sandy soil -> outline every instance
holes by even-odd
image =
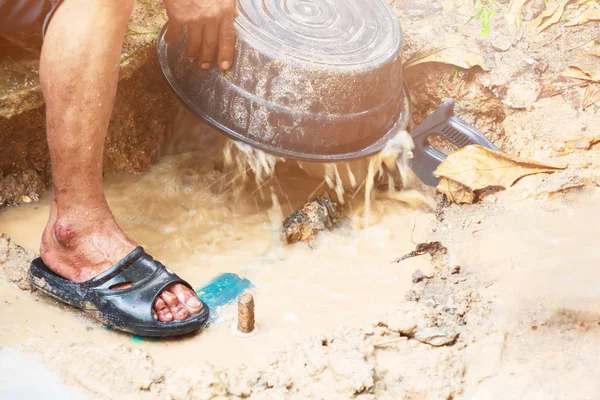
[[[336,294],[335,282],[357,297],[347,297],[342,304],[327,304],[324,310],[315,309],[313,318],[296,308],[309,335],[290,335],[284,323],[264,313],[289,308],[287,300],[272,308],[265,302],[286,297],[265,286],[257,292],[258,323],[275,325],[247,340],[232,337],[227,324],[213,327],[199,337],[167,342],[136,342],[124,335],[105,331],[96,323],[36,293],[23,292],[7,283],[0,284],[3,306],[1,344],[34,355],[71,385],[90,397],[209,398],[245,397],[260,398],[486,398],[593,398],[600,388],[595,378],[600,371],[596,361],[600,355],[600,276],[595,265],[600,253],[595,242],[600,230],[595,208],[600,196],[598,190],[583,190],[558,199],[514,201],[503,194],[494,203],[445,209],[438,224],[415,237],[442,241],[450,250],[428,262],[410,265],[408,261],[392,267],[403,272],[395,286],[399,296],[377,305],[389,290],[380,282],[358,292],[348,278],[329,275],[326,265],[319,265],[319,274],[329,293]],[[31,254],[5,239],[0,257],[5,275],[18,284]],[[300,290],[287,296],[312,308],[315,294],[306,282]],[[324,326],[318,316],[328,316],[344,327],[318,333]],[[287,285],[276,276],[264,277],[259,273],[252,276],[253,281]],[[383,265],[376,264],[362,267],[369,274]],[[361,308],[365,293],[374,307]],[[331,257],[318,250],[310,257],[320,259]],[[293,254],[285,266],[295,270]],[[357,307],[339,320],[336,314],[349,312],[348,307]],[[390,253],[404,254],[401,245]],[[369,293],[373,288],[382,295]],[[213,353],[208,348],[219,346]]]
[[[24,275],[47,215],[47,203],[3,210],[0,221],[0,295],[2,304],[0,344],[36,358],[68,385],[89,398],[216,399],[220,398],[405,399],[498,398],[597,399],[600,347],[600,275],[598,271],[600,220],[596,205],[600,199],[600,146],[582,147],[562,157],[556,153],[567,140],[600,135],[600,104],[584,107],[582,100],[586,89],[558,76],[573,60],[565,51],[599,34],[597,23],[567,29],[562,21],[537,35],[526,34],[513,38],[502,14],[492,20],[492,31],[486,40],[479,38],[480,25],[469,17],[470,9],[453,2],[396,2],[407,37],[407,58],[432,39],[460,31],[474,41],[489,64],[488,73],[478,67],[454,74],[455,66],[439,63],[407,72],[415,99],[415,124],[447,95],[457,97],[460,115],[477,126],[506,151],[526,157],[567,162],[570,167],[559,173],[526,177],[510,189],[485,197],[479,205],[459,206],[439,206],[437,212],[415,211],[381,198],[374,203],[375,219],[370,229],[354,228],[353,220],[339,231],[322,235],[315,251],[301,244],[286,248],[278,246],[268,213],[270,205],[251,190],[241,195],[256,198],[256,202],[235,202],[229,189],[213,182],[227,182],[218,163],[206,163],[211,145],[180,146],[197,152],[169,157],[144,175],[107,177],[107,194],[124,229],[197,286],[221,271],[237,272],[258,283],[256,293],[259,334],[250,340],[232,337],[229,327],[232,316],[225,311],[223,321],[200,335],[180,341],[143,342],[102,328],[99,324],[30,290]],[[424,241],[440,241],[449,251],[395,263],[390,263]],[[290,195],[291,208],[301,203],[303,189],[319,183],[305,177],[279,180]],[[510,49],[498,51],[497,33],[511,37]],[[300,177],[287,164],[279,177]],[[200,206],[210,210],[202,220],[193,217]],[[122,194],[126,192],[137,194],[135,203]],[[565,13],[574,17],[577,11],[572,4]]]

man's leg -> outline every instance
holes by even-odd
[[[65,278],[78,282],[86,281],[109,268],[133,250],[136,246],[117,225],[105,199],[102,178],[103,147],[110,117],[114,103],[118,78],[122,43],[134,0],[64,0],[54,15],[48,27],[41,55],[40,77],[46,104],[47,132],[52,166],[54,197],[49,221],[42,238],[41,257],[49,268]],[[154,306],[155,315],[163,322],[186,319],[191,313],[198,313],[203,307],[193,292],[181,284],[173,284],[161,293]]]

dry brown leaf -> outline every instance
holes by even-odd
[[[566,6],[574,0],[559,0],[552,3],[548,4],[546,10],[539,15],[535,20],[531,21],[530,26],[537,29],[537,34],[539,34],[546,29],[560,21],[564,13]]]
[[[566,70],[561,72],[562,76],[575,79],[580,82],[576,86],[587,86],[586,90],[583,96],[582,103],[582,107],[584,110],[596,103],[600,100],[600,60],[595,56],[590,54],[586,54],[582,56],[573,57],[572,63],[577,63],[577,66],[571,66]]]
[[[600,58],[588,50],[584,51],[574,52],[571,56],[569,65],[572,66],[577,67],[584,72],[589,75],[592,79],[596,81],[600,80]]]
[[[593,3],[578,16],[573,19],[565,24],[565,26],[576,26],[585,24],[592,21],[600,21],[600,7],[597,3]]]
[[[438,182],[437,191],[446,195],[453,203],[458,204],[473,204],[477,199],[475,192],[466,186],[458,182],[445,177],[441,177]]]
[[[477,200],[478,194],[488,189],[497,188],[508,188],[524,176],[542,173],[550,173],[567,168],[566,165],[553,165],[526,160],[503,153],[494,151],[478,145],[470,145],[450,154],[435,171],[435,175],[441,178],[436,190],[447,195],[449,199],[458,204],[465,204],[472,203]]]
[[[596,57],[600,57],[600,44],[593,42],[591,45],[587,46],[587,52],[592,55]]]
[[[554,152],[556,156],[561,156],[572,153],[579,150],[583,151],[588,150],[593,146],[600,143],[600,136],[593,137],[583,137],[565,142],[561,147]]]
[[[575,82],[563,76],[557,75],[552,75],[542,80],[541,84],[542,86],[542,90],[539,95],[537,100],[554,97],[563,93],[568,89],[574,87],[578,87],[585,86],[589,85],[589,82],[584,80],[579,80]]]
[[[582,107],[584,110],[591,106],[600,100],[600,84],[595,84],[597,85],[591,85],[587,87],[583,98]]]
[[[490,70],[484,58],[478,51],[477,45],[471,40],[461,35],[452,35],[441,43],[437,44],[432,44],[421,49],[414,54],[405,64],[404,68],[409,68],[420,64],[433,62],[434,63],[441,63],[453,65],[465,69],[469,69],[473,67],[478,66],[486,71]]]
[[[600,77],[593,76],[585,71],[578,67],[570,67],[566,70],[561,72],[561,76],[577,79],[591,82],[600,83]]]

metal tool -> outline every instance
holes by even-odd
[[[455,99],[449,99],[442,104],[434,113],[430,115],[418,126],[413,131],[411,135],[415,144],[414,155],[411,164],[412,169],[419,178],[426,184],[432,186],[437,186],[438,182],[438,178],[434,176],[434,172],[437,168],[445,159],[448,156],[428,143],[428,138],[433,135],[437,135],[447,140],[454,145],[459,148],[474,144],[480,145],[496,151],[501,151],[488,139],[478,130],[461,119],[454,114]]]

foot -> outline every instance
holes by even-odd
[[[136,244],[128,238],[116,223],[112,214],[107,204],[93,209],[71,211],[66,215],[58,216],[56,202],[52,203],[50,218],[42,237],[41,250],[41,257],[47,267],[55,273],[64,278],[76,282],[84,282],[100,274],[114,265],[136,248]],[[170,285],[162,291],[155,301],[152,312],[154,317],[163,322],[170,322],[174,320],[184,320],[193,314],[199,313],[203,307],[201,302],[193,291],[180,283]],[[112,287],[111,289],[120,290],[130,287],[130,283]]]

